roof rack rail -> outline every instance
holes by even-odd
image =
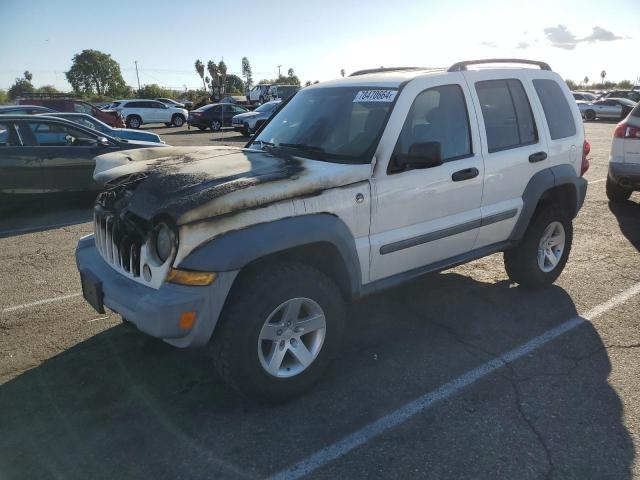
[[[362,75],[374,73],[391,72],[396,71],[408,71],[429,70],[433,70],[433,68],[421,67],[381,67],[379,68],[367,69],[356,71],[350,74],[349,77]]]
[[[491,59],[474,60],[458,62],[449,67],[448,72],[466,71],[469,65],[501,63],[513,63],[533,65],[539,66],[543,70],[552,71],[551,67],[545,62],[524,59],[508,58],[497,58]]]

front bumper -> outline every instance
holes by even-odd
[[[624,188],[636,190],[640,190],[640,164],[634,163],[629,163],[609,162],[608,178],[614,183]]]
[[[213,284],[203,287],[189,286],[165,283],[157,290],[138,283],[119,274],[104,261],[96,249],[93,234],[79,240],[76,252],[76,262],[79,271],[89,271],[101,281],[104,305],[128,320],[143,332],[178,347],[195,347],[207,344],[212,334],[231,286],[238,271],[220,272]],[[196,324],[190,329],[182,329],[179,325],[179,317],[182,312],[196,312]]]

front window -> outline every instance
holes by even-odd
[[[261,105],[253,111],[258,112],[269,112],[273,110],[276,107],[277,103],[273,102],[269,102]]]
[[[294,96],[290,102],[279,111],[257,137],[250,142],[250,146],[287,149],[306,157],[315,159],[348,163],[369,163],[397,97],[398,90],[362,87],[334,87],[307,89]]]

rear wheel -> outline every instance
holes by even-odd
[[[307,265],[295,263],[268,264],[262,269],[248,272],[239,277],[227,303],[210,347],[216,367],[223,379],[243,394],[269,401],[280,401],[297,396],[312,387],[320,378],[336,352],[342,336],[345,308],[341,293],[335,283],[323,273]]]
[[[142,125],[142,121],[140,117],[136,115],[130,115],[126,120],[126,124],[128,128],[137,129]]]
[[[168,122],[166,122],[164,123],[166,127],[171,127],[172,125],[172,123]]]
[[[573,232],[572,223],[565,211],[559,205],[551,204],[540,207],[534,215],[521,242],[515,247],[504,252],[504,261],[507,274],[511,280],[527,288],[536,289],[550,285],[557,279],[566,264],[571,249]]]
[[[584,115],[586,120],[589,121],[593,121],[597,118],[596,117],[595,111],[591,110],[587,110]]]
[[[613,202],[623,202],[629,199],[632,192],[630,189],[623,188],[617,184],[609,178],[607,178],[606,185],[606,193],[609,200]]]
[[[220,120],[212,120],[210,124],[211,130],[215,132],[217,132],[221,130],[222,126],[222,124]]]
[[[172,118],[172,120],[171,124],[175,126],[175,127],[179,127],[183,126],[185,122],[185,118],[182,115],[178,114],[174,114]]]

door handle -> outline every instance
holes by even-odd
[[[529,156],[529,162],[532,163],[543,161],[548,158],[547,157],[547,153],[543,151],[535,153],[534,153]]]
[[[478,169],[474,167],[458,171],[452,174],[452,179],[454,182],[468,180],[477,177],[479,173]]]

